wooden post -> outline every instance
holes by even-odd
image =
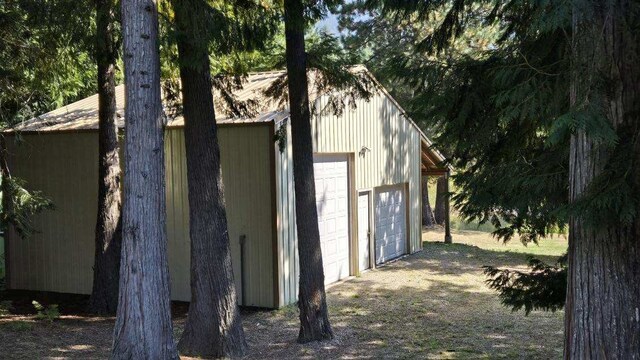
[[[452,243],[452,238],[450,228],[450,206],[449,185],[449,181],[450,171],[446,171],[448,172],[444,175],[445,181],[445,236],[444,241],[447,245]]]

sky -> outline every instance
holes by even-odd
[[[340,35],[338,29],[338,20],[337,15],[333,14],[330,13],[327,17],[320,21],[316,24],[316,29],[321,30],[321,29],[325,29],[330,33],[334,35],[339,36]]]

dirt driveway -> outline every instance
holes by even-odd
[[[244,311],[245,328],[250,348],[249,359],[290,359],[294,358],[351,359],[411,359],[415,358],[452,359],[500,358],[511,359],[556,359],[562,356],[562,313],[533,312],[526,318],[522,312],[513,313],[501,306],[495,294],[484,285],[481,265],[520,267],[526,262],[526,255],[502,250],[486,249],[466,244],[445,245],[440,243],[426,243],[424,251],[404,258],[389,265],[328,288],[329,309],[336,336],[335,340],[321,344],[299,345],[295,343],[297,332],[297,309],[293,306],[275,311]],[[106,358],[109,352],[113,319],[64,316],[50,324],[22,316],[6,315],[0,317],[0,358]],[[185,317],[177,317],[175,333],[179,336]],[[463,234],[457,234],[457,242],[466,242]],[[427,240],[435,240],[436,234],[431,237],[427,233]]]

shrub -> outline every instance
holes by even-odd
[[[58,304],[53,304],[46,307],[34,300],[32,303],[37,312],[36,319],[41,320],[46,320],[52,322],[60,317],[60,313],[58,309]]]

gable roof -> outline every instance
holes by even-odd
[[[240,124],[278,122],[290,116],[288,110],[281,108],[275,100],[267,97],[264,93],[276,80],[285,74],[284,70],[267,72],[249,73],[241,88],[233,92],[234,97],[240,101],[254,100],[258,107],[256,116],[248,118],[240,118],[231,116],[220,101],[214,101],[216,114],[216,123],[221,124]],[[18,124],[5,132],[19,132],[42,133],[84,131],[94,131],[98,129],[98,94],[93,95]],[[411,124],[419,133],[421,137],[422,171],[426,174],[439,174],[449,168],[439,165],[445,161],[445,157],[434,148],[432,143],[420,128],[397,102],[364,66],[358,65],[351,68],[352,72],[364,72],[373,82],[379,91],[389,99],[401,112],[403,118]],[[125,85],[119,85],[115,88],[117,127],[124,128]],[[183,127],[185,122],[182,116],[168,119],[166,127],[170,128]],[[311,92],[310,99],[318,98],[318,94]]]
[[[48,132],[98,130],[98,93],[88,97],[23,122],[15,126],[10,130],[22,132]],[[267,122],[287,116],[284,110],[276,107],[275,102],[265,97],[263,93],[284,71],[274,71],[276,72],[253,73],[249,75],[242,89],[234,91],[233,95],[240,101],[255,99],[260,106],[257,110],[258,115],[251,118],[236,118],[227,114],[221,103],[216,100],[216,122],[220,124]],[[119,85],[115,89],[117,126],[124,129],[125,85]],[[180,127],[185,124],[182,115],[168,120],[167,127]]]

